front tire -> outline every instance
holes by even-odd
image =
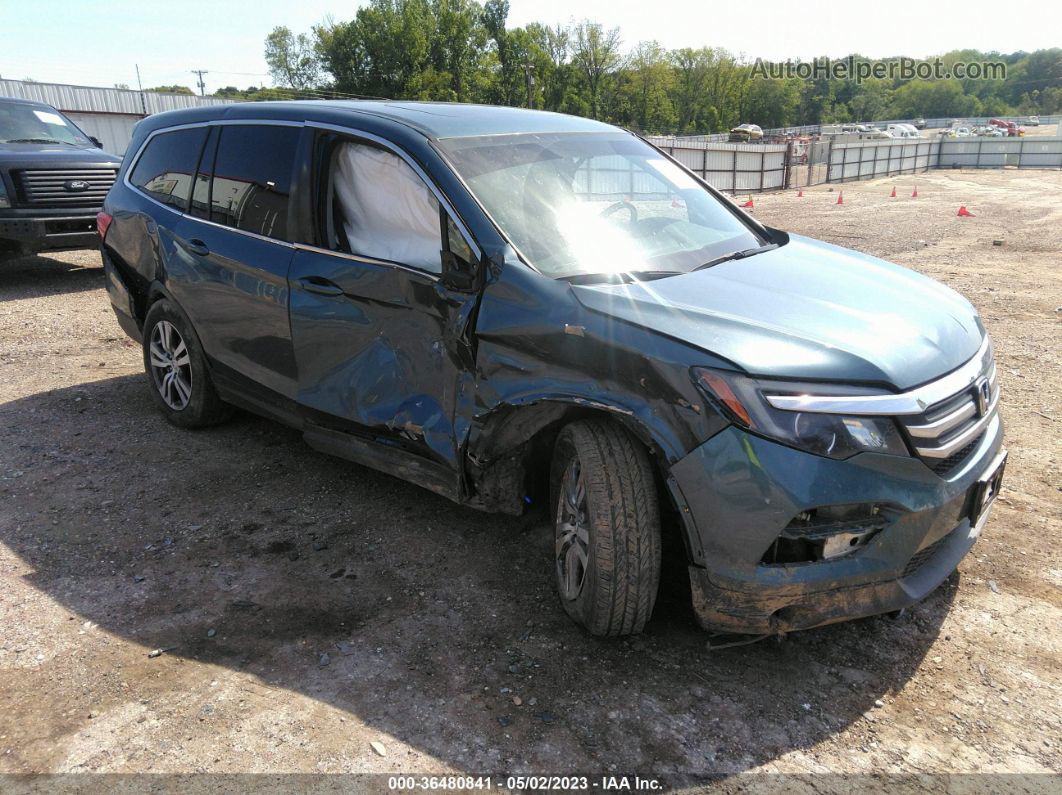
[[[168,421],[181,428],[200,428],[223,422],[231,416],[232,408],[218,397],[211,380],[204,352],[187,318],[168,299],[161,299],[152,305],[146,317],[143,329],[143,353],[145,369],[155,403]]]
[[[610,637],[640,633],[652,612],[658,591],[661,563],[660,516],[654,479],[646,450],[621,427],[606,420],[577,421],[565,427],[558,436],[551,471],[551,492],[555,508],[554,517],[556,582],[562,604],[568,615],[594,635]]]

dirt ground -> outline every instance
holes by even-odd
[[[948,283],[976,303],[996,343],[1010,460],[1005,488],[983,537],[948,582],[903,616],[866,619],[733,649],[710,651],[688,608],[682,569],[668,566],[655,616],[641,638],[611,641],[590,638],[566,619],[553,594],[549,529],[461,508],[408,483],[312,452],[293,431],[246,414],[216,429],[191,433],[168,426],[151,405],[138,349],[119,331],[106,298],[98,254],[87,252],[23,259],[0,268],[0,772],[169,772],[636,773],[658,777],[672,786],[745,771],[877,773],[1062,772],[1062,368],[1062,171],[941,172],[843,185],[844,204],[828,187],[755,197],[755,215],[767,223],[895,260]],[[976,217],[955,217],[960,204]]]

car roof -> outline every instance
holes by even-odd
[[[290,119],[300,117],[342,125],[351,121],[354,116],[374,116],[412,128],[432,139],[524,133],[562,133],[617,132],[619,128],[593,120],[552,112],[474,104],[380,100],[314,100],[310,101],[248,102],[173,111],[149,117],[145,120],[149,127],[173,126],[178,124],[219,119]]]
[[[45,103],[18,97],[14,97],[0,96],[0,103],[7,104],[17,104],[30,105],[43,108],[47,108],[50,110],[55,110],[52,106]]]

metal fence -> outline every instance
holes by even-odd
[[[940,143],[940,150],[936,165],[941,168],[1062,168],[1062,137],[990,138],[943,139]]]
[[[829,153],[828,166],[825,181],[830,183],[854,181],[901,174],[924,172],[936,165],[941,141],[930,139],[920,140],[901,139],[897,140],[857,142],[833,145]]]
[[[0,79],[0,96],[19,98],[45,103],[66,112],[125,114],[144,116],[169,110],[207,105],[230,104],[235,100],[182,94],[171,94],[125,89],[83,86],[63,84],[30,82],[18,80]]]
[[[789,148],[787,144],[743,144],[713,143],[696,146],[685,146],[668,137],[649,137],[652,143],[667,152],[689,169],[703,178],[719,190],[741,193],[785,188],[788,168],[787,152]]]
[[[841,183],[904,174],[922,173],[934,168],[1062,168],[1062,137],[999,138],[995,137],[899,139],[842,142],[836,140],[792,141],[788,144],[738,144],[703,142],[691,143],[657,135],[648,139],[718,189],[734,193],[743,193],[805,187],[823,183]]]
[[[1023,125],[1027,122],[1028,116],[978,117],[957,118],[953,117],[930,118],[925,120],[925,129],[941,129],[950,127],[957,122],[959,126],[975,127],[987,124],[991,118],[997,118]],[[776,128],[765,128],[763,132],[765,137],[782,136],[808,136],[821,134],[823,126],[834,127],[841,126],[841,122],[825,125],[817,124]],[[729,133],[676,136],[666,136],[678,146],[699,145],[711,143],[726,142],[729,138]],[[908,124],[913,123],[914,119],[899,119],[897,120],[882,120],[867,122],[856,122],[877,129],[886,129],[888,125],[901,123]],[[1062,115],[1043,115],[1038,117],[1041,125],[1045,125],[1062,123]]]

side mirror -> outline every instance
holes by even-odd
[[[441,251],[442,273],[441,278],[444,284],[452,289],[463,291],[469,291],[475,287],[475,269],[473,265],[449,251]]]
[[[94,146],[100,149],[103,149],[103,145],[99,138],[93,136],[89,136],[89,140],[93,143]]]

